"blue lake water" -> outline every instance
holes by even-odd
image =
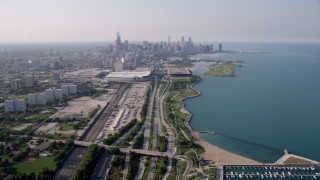
[[[225,77],[203,76],[204,68],[197,69],[194,73],[202,77],[204,81],[194,86],[203,94],[198,97],[186,100],[186,107],[194,114],[190,124],[196,130],[208,130],[217,132],[217,135],[202,135],[203,139],[229,151],[264,162],[273,162],[283,155],[283,150],[286,149],[295,154],[320,161],[320,44],[314,43],[304,44],[243,43],[224,43],[224,49],[231,50],[266,50],[272,53],[254,54],[227,54],[222,57],[207,57],[212,59],[241,60],[245,62],[241,68],[237,68],[235,77]]]

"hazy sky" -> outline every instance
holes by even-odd
[[[288,41],[320,41],[320,0],[315,0],[0,0],[0,42],[76,41],[113,41],[118,30],[121,34],[122,40],[126,39],[130,41],[137,40],[166,40],[169,34],[172,40],[178,40],[182,36],[191,37],[195,40],[220,41]]]

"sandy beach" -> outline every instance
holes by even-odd
[[[194,132],[193,135],[197,143],[204,147],[205,151],[206,152],[200,155],[200,156],[204,158],[206,160],[211,160],[215,162],[217,164],[231,164],[235,165],[240,164],[248,164],[252,165],[263,164],[259,162],[236,154],[235,154],[220,148],[216,146],[201,139],[199,133]]]

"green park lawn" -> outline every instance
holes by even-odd
[[[209,75],[222,76],[234,76],[234,67],[236,66],[232,65],[216,65],[214,66],[209,68],[209,71],[205,72],[205,75]]]
[[[78,122],[70,122],[66,123],[60,123],[59,125],[59,129],[60,131],[75,130],[74,125],[76,125],[80,123]]]
[[[56,167],[56,162],[54,161],[54,157],[38,157],[38,158],[32,161],[19,162],[14,164],[13,167],[16,168],[17,172],[24,173],[28,173],[26,174],[33,172],[37,174],[42,170],[42,168],[46,167],[50,170],[54,170]]]

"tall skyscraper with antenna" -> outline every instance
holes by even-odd
[[[115,47],[116,53],[119,53],[121,50],[121,39],[120,34],[121,33],[117,32],[117,37],[115,41]]]

